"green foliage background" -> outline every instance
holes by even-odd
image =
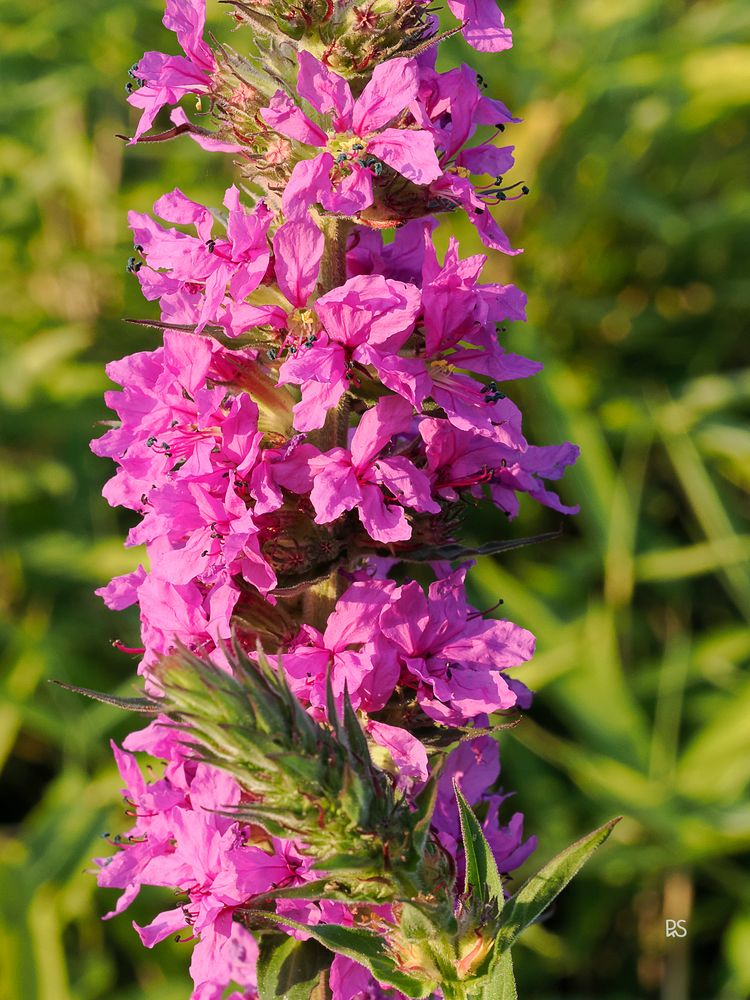
[[[532,441],[577,440],[584,456],[562,489],[583,507],[558,542],[481,562],[474,572],[475,600],[485,607],[502,597],[506,614],[537,632],[540,651],[523,676],[539,693],[530,718],[502,740],[506,783],[540,841],[536,864],[615,813],[626,815],[610,842],[544,923],[528,933],[516,956],[521,995],[526,998],[739,1000],[750,995],[750,874],[742,859],[750,844],[750,677],[750,539],[745,522],[750,461],[750,360],[741,331],[750,291],[741,239],[750,214],[746,183],[750,48],[738,42],[750,26],[750,8],[741,0],[510,0],[505,8],[517,42],[509,55],[478,58],[456,40],[447,55],[477,64],[491,90],[527,120],[513,132],[521,178],[533,194],[502,209],[501,219],[525,255],[490,261],[491,277],[518,281],[531,295],[530,323],[509,333],[511,347],[545,361],[545,374],[511,391],[523,404]],[[108,613],[91,591],[135,562],[120,544],[129,522],[106,506],[98,491],[110,471],[87,450],[103,418],[104,361],[153,343],[119,317],[149,314],[124,266],[129,252],[126,207],[148,210],[155,197],[177,184],[198,200],[219,202],[228,164],[185,141],[127,150],[113,134],[131,129],[123,92],[127,68],[146,49],[169,45],[158,0],[38,0],[29,6],[0,0],[2,93],[0,141],[0,363],[2,539],[0,582],[1,679],[0,732],[0,1000],[177,1000],[187,997],[188,944],[143,951],[125,916],[103,924],[98,918],[113,901],[95,890],[89,858],[111,850],[98,839],[102,830],[126,828],[106,738],[122,736],[130,723],[105,707],[85,704],[46,683],[50,676],[101,689],[131,692],[133,663],[109,647],[112,636],[136,641],[136,620]],[[489,517],[471,526],[484,541],[498,530],[526,535],[558,526],[555,515],[528,505],[510,528]],[[686,939],[665,939],[664,918],[689,920]],[[146,921],[158,898],[144,894],[131,915]],[[475,247],[474,236],[458,223],[465,250]],[[215,24],[222,26],[219,4],[209,0]]]

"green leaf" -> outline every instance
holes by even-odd
[[[431,822],[435,807],[438,789],[437,775],[434,771],[416,798],[415,803],[416,808],[412,816],[412,839],[411,846],[414,862],[418,863],[423,854],[431,828]]]
[[[476,817],[460,790],[458,783],[455,779],[453,783],[458,805],[462,835],[466,856],[466,872],[464,892],[468,895],[472,890],[484,900],[497,900],[498,910],[502,909],[504,898],[502,881],[493,854]]]
[[[577,873],[600,845],[606,840],[621,817],[617,817],[574,843],[560,853],[528,880],[506,905],[503,922],[497,937],[496,948],[498,954],[508,950],[521,933],[540,916]]]
[[[257,905],[270,900],[285,899],[304,899],[319,900],[323,898],[352,904],[361,902],[380,903],[394,899],[394,890],[389,881],[383,878],[359,878],[352,873],[346,880],[325,878],[282,889],[272,889],[255,897],[253,902]]]
[[[382,935],[364,929],[330,924],[306,925],[279,914],[255,910],[246,912],[253,918],[281,925],[305,932],[331,951],[351,958],[369,969],[379,982],[392,986],[411,998],[424,998],[429,996],[438,984],[421,979],[401,971],[388,953],[386,944]]]
[[[348,688],[345,683],[343,695],[343,724],[350,752],[363,764],[369,767],[371,763],[370,753],[366,737],[351,703]]]
[[[258,991],[260,1000],[309,1000],[323,970],[329,967],[331,959],[330,951],[313,940],[300,941],[282,934],[262,934],[257,968]]]
[[[517,1000],[518,997],[512,963],[511,952],[508,950],[496,953],[486,979],[482,983],[480,988],[476,991],[471,1000]]]

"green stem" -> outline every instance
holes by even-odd
[[[330,987],[329,978],[329,970],[322,970],[319,981],[310,996],[310,1000],[332,1000],[333,995]]]
[[[353,224],[350,220],[324,217],[318,221],[325,240],[324,252],[321,262],[318,286],[321,295],[343,285],[346,280],[346,246]],[[309,440],[324,452],[334,447],[345,447],[347,443],[350,401],[346,394],[336,408],[328,413],[323,428],[309,435]]]
[[[319,283],[322,295],[346,282],[346,246],[353,224],[350,220],[324,217],[320,221],[320,227],[325,239],[325,246],[320,270]]]
[[[353,224],[350,220],[321,217],[319,223],[325,242],[319,277],[319,290],[322,295],[344,284],[346,280],[346,246]],[[310,586],[303,595],[303,613],[305,622],[324,631],[328,617],[333,610],[344,585],[343,577],[335,568],[326,580]],[[336,447],[345,447],[348,439],[350,400],[347,392],[342,398],[337,407],[328,413],[323,428],[308,435],[308,439],[324,452]]]

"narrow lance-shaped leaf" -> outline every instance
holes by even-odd
[[[462,835],[466,858],[465,894],[476,893],[485,901],[493,900],[497,901],[498,909],[502,908],[504,898],[502,881],[494,857],[475,814],[461,793],[458,783],[455,779],[453,783],[459,811]]]
[[[535,921],[548,907],[588,860],[597,848],[606,840],[621,817],[617,817],[568,847],[530,878],[506,905],[503,922],[495,942],[498,955],[510,948],[522,931]]]
[[[333,924],[306,925],[279,914],[262,911],[248,911],[249,916],[304,932],[333,952],[349,957],[366,967],[379,982],[396,988],[409,997],[418,999],[427,997],[437,988],[437,984],[400,971],[388,953],[384,937],[372,931]]]
[[[510,950],[496,954],[494,961],[485,980],[480,988],[469,1000],[517,1000],[518,997]]]

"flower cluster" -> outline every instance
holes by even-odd
[[[513,165],[513,150],[493,143],[513,117],[501,102],[486,97],[469,66],[437,72],[438,22],[421,0],[403,0],[233,4],[232,18],[251,25],[263,40],[254,57],[207,45],[202,0],[168,0],[163,24],[175,33],[185,55],[146,54],[135,66],[129,102],[142,112],[132,141],[164,140],[184,131],[208,150],[232,154],[249,186],[232,185],[217,212],[174,190],[157,200],[153,214],[130,213],[135,251],[129,263],[148,302],[158,302],[163,345],[110,364],[107,375],[121,387],[105,397],[119,420],[91,446],[118,466],[104,493],[108,501],[140,515],[126,544],[145,547],[148,567],[115,579],[99,592],[113,610],[139,605],[146,691],[159,694],[159,663],[179,645],[231,672],[230,640],[253,659],[259,646],[273,656],[294,697],[318,724],[336,726],[338,716],[357,718],[371,753],[409,809],[443,762],[428,843],[453,876],[465,865],[451,779],[458,778],[470,805],[485,800],[484,833],[503,874],[521,864],[534,845],[523,841],[521,814],[501,825],[496,740],[477,734],[445,757],[458,732],[486,731],[493,713],[529,707],[530,692],[506,671],[529,660],[535,644],[531,632],[470,607],[464,584],[470,563],[458,540],[466,513],[483,503],[515,518],[523,494],[561,513],[573,513],[549,487],[578,456],[574,445],[537,446],[526,442],[520,410],[504,392],[505,384],[535,374],[541,365],[507,350],[497,337],[503,323],[525,319],[525,295],[514,286],[480,281],[485,256],[462,257],[454,238],[441,261],[432,242],[436,215],[463,208],[488,248],[515,253],[489,208],[517,195],[501,178]],[[318,878],[303,830],[280,837],[231,815],[252,795],[239,779],[190,753],[189,740],[162,718],[114,751],[137,822],[113,858],[101,861],[100,884],[124,890],[114,913],[126,908],[144,883],[178,888],[181,903],[138,932],[148,947],[188,925],[192,930],[194,1000],[217,1000],[235,983],[234,1000],[255,996],[257,945],[246,918],[255,898]],[[469,44],[482,51],[501,51],[512,43],[494,0],[448,0]],[[332,965],[328,984],[336,1000],[380,995],[371,974],[341,953]],[[277,914],[352,927],[362,914],[323,896],[315,902],[277,900]],[[191,122],[177,103],[186,94],[198,95],[214,116],[215,132]],[[166,762],[162,778],[146,783],[131,751],[144,751]],[[170,106],[172,127],[149,135],[162,109]],[[397,926],[397,910],[370,908],[372,918]]]

